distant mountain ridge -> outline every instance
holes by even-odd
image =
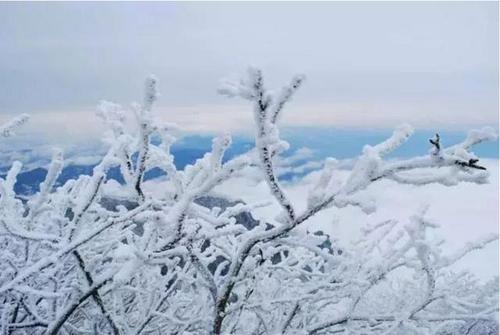
[[[295,150],[305,147],[312,149],[314,159],[321,159],[330,156],[340,159],[355,157],[360,153],[365,144],[377,144],[391,135],[391,130],[375,130],[337,129],[316,127],[308,128],[284,128],[281,134],[283,138],[290,143],[291,149],[284,156],[291,155]],[[174,163],[178,169],[182,169],[187,165],[193,163],[211,149],[213,136],[192,135],[181,138],[171,146],[171,151],[175,158]],[[45,178],[47,171],[42,165],[47,165],[47,158],[42,159],[39,155],[35,155],[36,162],[30,162],[30,166],[40,166],[19,173],[15,187],[15,193],[26,196],[37,192],[40,184]],[[432,137],[434,133],[428,130],[419,130],[409,139],[407,143],[393,153],[393,157],[405,157],[417,154],[426,154],[429,148],[428,139]],[[80,175],[91,175],[95,164],[75,164],[69,163],[63,170],[57,181],[58,185],[64,184],[67,180],[75,179]],[[253,145],[253,138],[245,136],[234,136],[232,145],[226,150],[225,159],[229,159],[250,149]],[[493,142],[485,143],[478,145],[475,151],[482,158],[498,158],[498,140]],[[466,137],[466,132],[450,131],[445,131],[441,133],[444,145],[456,144]],[[108,177],[122,183],[123,179],[119,170],[115,168],[108,171]],[[154,169],[146,173],[145,180],[152,179],[165,174],[160,170]],[[5,158],[0,164],[0,171],[7,171],[12,162],[6,162]],[[27,149],[20,149],[19,154],[24,153],[28,153]],[[82,152],[89,153],[88,148],[81,148]],[[293,178],[293,173],[283,178],[287,179]],[[78,156],[78,152],[73,154],[73,158]],[[2,172],[0,176],[4,176],[6,172]]]

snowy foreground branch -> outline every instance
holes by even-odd
[[[278,92],[267,91],[261,71],[251,68],[246,79],[236,83],[227,82],[219,93],[248,100],[253,108],[256,130],[255,147],[244,154],[228,160],[223,156],[232,143],[228,134],[214,138],[211,151],[183,170],[177,170],[170,149],[175,140],[176,126],[156,121],[152,106],[157,99],[157,78],[151,77],[146,81],[144,103],[132,106],[134,127],[130,129],[126,111],[119,105],[105,101],[99,105],[98,114],[108,129],[104,141],[110,148],[91,176],[81,176],[62,185],[56,183],[64,163],[62,152],[56,150],[40,191],[26,202],[16,197],[14,185],[23,165],[16,161],[0,183],[0,334],[295,334],[449,334],[451,329],[468,329],[478,324],[495,329],[498,315],[497,281],[481,285],[468,273],[454,273],[450,268],[468,254],[497,240],[497,236],[487,236],[451,254],[443,251],[436,224],[427,220],[425,208],[405,222],[388,221],[362,228],[361,238],[353,243],[337,240],[321,232],[305,232],[296,228],[324,209],[356,206],[369,213],[375,210],[374,201],[360,196],[360,191],[383,179],[405,184],[421,185],[435,183],[450,186],[463,182],[486,183],[489,174],[470,150],[474,145],[497,137],[488,129],[471,132],[464,142],[444,149],[438,135],[430,141],[431,149],[428,155],[404,160],[386,159],[387,155],[402,145],[413,132],[407,124],[397,128],[389,139],[375,146],[366,145],[346,180],[338,179],[336,159],[327,158],[316,184],[307,195],[308,207],[300,212],[288,196],[278,177],[280,155],[288,149],[288,144],[279,137],[279,121],[285,108],[304,81],[304,76],[296,76]],[[257,169],[282,211],[264,220],[254,220],[253,211],[267,204],[249,204],[233,201],[213,190],[233,177],[253,177]],[[154,192],[144,182],[145,172],[160,168],[167,175]],[[8,136],[28,118],[23,116],[0,128],[1,136]],[[116,182],[107,178],[111,168],[118,168],[124,181],[117,192]]]

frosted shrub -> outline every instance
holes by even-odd
[[[146,81],[144,103],[132,106],[134,129],[129,127],[129,112],[115,103],[101,102],[97,114],[108,128],[104,138],[109,150],[90,176],[81,176],[55,188],[56,182],[64,164],[63,153],[56,150],[39,192],[26,202],[16,197],[13,188],[22,164],[15,161],[5,179],[0,179],[0,334],[296,334],[433,334],[468,326],[472,322],[496,328],[498,311],[496,282],[480,284],[468,273],[455,273],[449,268],[470,252],[496,240],[498,236],[487,236],[451,254],[445,254],[436,233],[437,224],[427,220],[424,209],[405,222],[387,221],[364,227],[357,243],[341,241],[324,234],[303,232],[297,228],[317,213],[331,207],[356,206],[369,213],[376,209],[373,201],[359,196],[360,191],[385,178],[398,183],[420,185],[435,183],[450,186],[463,182],[487,183],[488,173],[470,149],[477,143],[496,138],[490,129],[472,131],[462,144],[443,148],[438,135],[431,140],[429,155],[399,160],[387,160],[386,156],[405,142],[413,131],[407,124],[397,128],[391,137],[376,146],[365,146],[345,181],[336,180],[337,164],[333,158],[326,159],[317,184],[310,188],[307,208],[300,212],[289,198],[279,181],[277,170],[280,155],[289,147],[280,137],[279,121],[285,107],[303,83],[304,76],[295,76],[290,83],[276,92],[268,91],[260,70],[250,69],[246,78],[238,83],[226,82],[219,93],[248,100],[253,108],[256,132],[254,148],[232,159],[223,160],[225,152],[231,145],[231,136],[225,135],[214,138],[211,151],[181,171],[176,168],[170,148],[175,139],[175,125],[158,122],[152,110],[157,97],[157,80],[152,77]],[[235,177],[255,178],[255,170],[267,184],[281,211],[274,216],[248,224],[241,222],[241,213],[250,213],[266,204],[229,203],[221,195],[213,196],[213,188]],[[108,185],[107,174],[111,168],[118,168],[123,176],[121,199],[134,205],[106,206],[114,194],[105,191]],[[146,192],[143,175],[154,167],[165,171],[167,182],[160,192]],[[0,127],[0,136],[9,136],[28,119],[24,115]],[[226,205],[208,207],[202,200],[209,197]]]

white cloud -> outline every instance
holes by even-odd
[[[355,239],[364,223],[374,224],[390,219],[395,219],[405,224],[409,217],[415,214],[422,204],[429,204],[428,219],[440,225],[439,233],[446,241],[444,247],[447,252],[451,252],[461,247],[466,243],[492,233],[498,234],[499,174],[498,160],[482,160],[491,173],[490,183],[481,185],[464,183],[451,187],[434,184],[423,186],[403,185],[385,180],[375,183],[360,195],[373,198],[377,205],[377,211],[370,215],[363,214],[360,209],[351,207],[340,209],[331,208],[321,212],[309,219],[302,229],[315,230],[319,229],[343,241]],[[485,249],[469,255],[456,266],[457,269],[469,269],[481,279],[488,279],[498,275],[499,266],[498,241]],[[244,179],[231,180],[216,188],[216,192],[242,199],[249,203],[262,202],[267,196],[271,197],[266,183],[262,182],[257,185]],[[320,172],[313,172],[298,183],[291,183],[285,186],[287,194],[297,208],[301,210],[305,210],[308,191],[310,187],[318,178]],[[257,209],[257,217],[265,219],[276,216],[280,211],[279,205],[275,203],[271,206]],[[347,177],[347,171],[339,171],[334,175],[341,180]],[[160,190],[163,185],[150,183],[149,187]]]

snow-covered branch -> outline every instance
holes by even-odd
[[[357,206],[368,214],[376,210],[376,201],[361,193],[384,178],[397,183],[420,185],[434,183],[450,186],[462,182],[487,183],[488,173],[471,150],[478,143],[496,138],[491,129],[470,132],[463,143],[444,148],[439,135],[421,145],[431,146],[430,154],[406,159],[389,158],[389,154],[403,145],[413,132],[409,125],[399,126],[388,139],[376,145],[364,147],[347,178],[340,178],[338,161],[331,157],[313,166],[322,168],[307,197],[307,206],[303,208],[293,202],[280,178],[284,166],[298,162],[295,157],[281,158],[290,145],[280,138],[279,123],[287,105],[303,84],[304,76],[296,76],[280,90],[272,91],[266,88],[262,71],[252,68],[240,82],[226,82],[220,92],[229,96],[243,98],[251,103],[255,122],[255,148],[228,160],[226,154],[232,142],[228,133],[214,137],[210,151],[183,169],[177,169],[171,149],[178,131],[177,126],[157,121],[153,106],[158,98],[158,80],[152,76],[146,80],[143,102],[130,110],[112,102],[101,102],[96,113],[107,129],[103,142],[109,149],[90,176],[80,176],[61,185],[58,181],[64,164],[63,153],[56,149],[39,192],[26,201],[17,197],[14,185],[23,165],[15,161],[0,184],[0,330],[10,334],[102,333],[125,334],[318,334],[341,333],[399,334],[422,333],[439,325],[463,325],[469,322],[496,323],[498,283],[479,283],[468,273],[454,273],[452,266],[471,252],[486,247],[499,236],[487,236],[450,254],[444,251],[436,226],[422,211],[403,223],[391,219],[361,229],[361,237],[356,242],[342,241],[323,232],[300,229],[311,217],[331,207],[341,211],[347,206]],[[224,195],[221,190],[232,178],[255,179],[256,170],[271,193],[253,204]],[[23,116],[0,128],[0,136],[10,136],[27,118]],[[159,168],[167,174],[161,179],[145,182],[145,173]],[[123,179],[122,185],[108,177],[110,169],[118,169]],[[278,204],[279,211],[270,214],[272,203]],[[297,153],[309,159],[311,154],[303,151]]]
[[[12,119],[6,123],[2,125],[0,125],[0,137],[9,137],[16,133],[14,132],[21,127],[26,123],[27,123],[29,119],[29,115],[27,114],[22,114]]]

